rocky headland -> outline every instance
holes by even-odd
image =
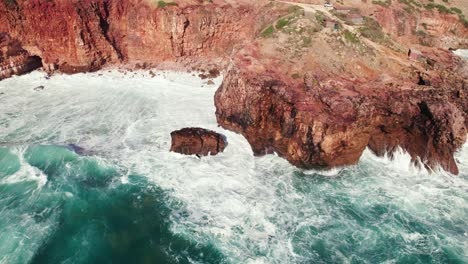
[[[211,1],[179,0],[172,2],[141,0],[28,1],[24,0],[2,0],[0,4],[1,60],[0,79],[41,67],[48,72],[70,73],[92,71],[111,66],[134,68],[172,68],[213,72],[222,71],[225,79],[215,95],[217,121],[222,127],[241,133],[249,141],[255,154],[260,155],[275,152],[300,168],[327,168],[357,163],[366,146],[379,155],[393,152],[398,146],[409,152],[414,159],[428,168],[441,167],[455,174],[459,172],[453,155],[466,140],[468,121],[468,67],[466,61],[454,55],[449,49],[467,48],[468,25],[461,8],[425,1],[375,1],[371,3],[352,1],[350,6],[332,10],[312,1],[282,2],[278,1],[216,0]]]

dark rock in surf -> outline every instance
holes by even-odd
[[[217,133],[213,131],[201,128],[185,128],[171,133],[172,142],[171,147],[171,151],[187,155],[195,155],[199,156],[216,155],[224,150],[227,145],[227,141],[225,136],[221,134]]]
[[[96,155],[96,152],[92,151],[93,150],[88,150],[77,145],[73,144],[67,144],[62,146],[77,154],[83,156],[91,156]]]
[[[38,86],[34,88],[34,91],[39,91],[44,90],[45,87],[41,85],[42,86]]]

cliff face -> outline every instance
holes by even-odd
[[[9,4],[5,1],[0,1],[0,31],[7,32],[22,43],[23,47],[33,55],[39,56],[47,69],[51,70],[58,69],[69,73],[94,70],[107,63],[156,64],[164,61],[202,57],[206,59],[224,57],[230,53],[234,45],[245,39],[252,39],[257,30],[254,12],[249,6],[234,8],[224,5],[206,4],[158,7],[150,2],[131,0],[125,1],[99,0],[71,1],[43,1],[39,0],[25,1],[18,0]]]
[[[261,155],[275,151],[295,165],[302,168],[328,168],[356,163],[367,146],[380,156],[400,146],[409,152],[414,160],[420,159],[425,166],[432,168],[439,164],[446,170],[457,175],[458,169],[452,154],[466,141],[468,106],[464,94],[468,93],[466,84],[462,79],[454,80],[449,84],[439,81],[439,87],[418,86],[412,83],[388,84],[353,81],[342,78],[328,79],[319,79],[311,73],[305,75],[304,80],[298,81],[284,75],[275,68],[263,68],[260,72],[256,72],[257,67],[251,58],[250,66],[238,68],[234,67],[229,70],[222,85],[215,95],[216,113],[219,124],[225,128],[242,133],[250,143],[255,154]],[[242,62],[247,59],[239,58]]]
[[[16,74],[22,74],[33,70],[41,67],[42,66],[40,58],[30,55],[27,51],[23,49],[21,45],[18,41],[11,39],[9,35],[5,33],[0,33],[0,80],[10,77]]]
[[[434,11],[409,12],[404,9],[405,6],[397,5],[390,8],[378,7],[372,14],[386,32],[399,42],[407,44],[414,43],[420,43],[429,46],[445,48],[462,48],[467,46],[468,42],[466,38],[468,34],[468,28],[464,26],[456,14],[445,14]]]

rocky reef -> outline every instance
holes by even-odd
[[[391,153],[398,147],[405,149],[414,159],[428,168],[441,167],[455,174],[459,171],[453,155],[466,140],[468,121],[468,65],[448,51],[449,47],[464,48],[467,44],[466,19],[459,9],[423,8],[423,4],[411,7],[415,14],[408,12],[404,2],[384,4],[353,4],[354,18],[364,16],[361,26],[348,23],[345,15],[326,10],[320,5],[280,3],[276,1],[218,0],[179,0],[170,4],[144,0],[91,0],[77,1],[15,0],[0,2],[0,32],[9,39],[2,41],[0,78],[18,74],[42,66],[45,71],[71,73],[96,70],[112,65],[131,68],[172,67],[188,70],[201,68],[224,72],[224,81],[215,96],[216,116],[220,126],[245,135],[256,155],[275,152],[300,168],[327,168],[357,163],[366,146],[379,155]],[[172,150],[187,154],[217,153],[224,148],[218,136],[191,129],[174,133]]]
[[[171,146],[171,151],[187,155],[195,155],[199,156],[216,155],[224,150],[227,145],[227,140],[225,136],[221,134],[217,133],[213,131],[201,128],[183,128],[183,129],[175,131],[171,133],[171,137],[172,141]]]

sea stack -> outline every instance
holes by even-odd
[[[194,155],[201,156],[216,155],[224,150],[227,145],[227,141],[225,136],[216,132],[209,130],[201,128],[183,128],[183,129],[175,131],[171,133],[172,142],[170,150],[174,152],[180,153],[186,155]]]

